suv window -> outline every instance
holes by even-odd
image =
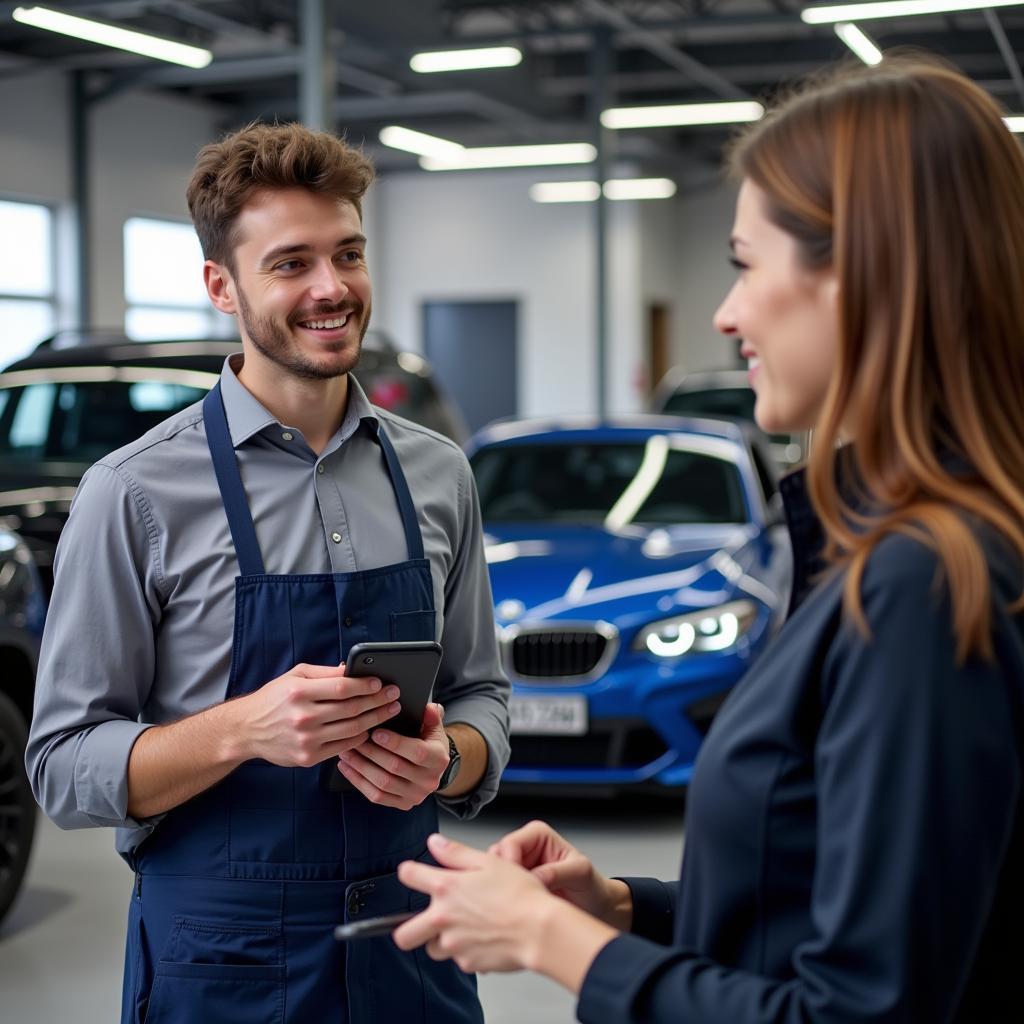
[[[147,381],[101,381],[41,383],[5,389],[0,410],[0,456],[18,460],[54,459],[81,462],[92,462],[140,436],[169,416],[203,398],[206,389],[161,380]]]
[[[741,388],[727,387],[676,391],[668,397],[663,410],[666,414],[686,416],[706,416],[738,419],[752,423],[756,423],[754,412],[757,395],[750,387]],[[768,437],[775,443],[786,444],[792,440],[788,434],[772,434]]]

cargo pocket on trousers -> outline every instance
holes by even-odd
[[[194,1024],[199,1021],[215,1021],[219,1024],[283,1024],[286,969],[283,960],[283,939],[280,929],[257,925],[247,925],[183,918],[177,920],[162,957],[157,964],[144,1024]]]
[[[435,637],[435,612],[431,610],[404,612],[394,612],[390,614],[391,641],[433,641]]]

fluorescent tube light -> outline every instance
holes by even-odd
[[[433,171],[586,163],[592,162],[596,157],[596,148],[588,143],[561,144],[466,148],[462,152],[441,158],[432,156],[421,157],[420,164],[423,169]]]
[[[824,24],[885,18],[969,11],[1021,5],[1024,0],[878,0],[874,2],[808,7],[801,11],[801,19],[807,24]]]
[[[600,194],[600,187],[596,181],[561,181],[559,182],[543,182],[532,185],[529,190],[529,195],[532,200],[539,203],[558,203],[591,202],[596,201]]]
[[[398,126],[387,126],[380,131],[379,136],[380,142],[390,147],[423,156],[436,157],[442,159],[449,156],[456,157],[466,149],[461,144],[435,136]]]
[[[636,200],[669,198],[676,193],[676,186],[674,182],[665,178],[651,178],[641,179],[611,179],[605,182],[604,193],[609,200]]]
[[[1012,133],[1024,133],[1024,116],[1018,115],[1013,116],[1008,116],[1003,118],[1004,122]]]
[[[610,201],[669,198],[676,193],[676,184],[670,180],[663,178],[636,179],[610,179],[604,183],[604,194]],[[591,181],[538,182],[529,189],[530,198],[539,203],[577,202],[592,202],[598,199],[600,192],[597,182]]]
[[[430,73],[461,70],[469,70],[516,66],[522,61],[522,54],[519,49],[509,46],[416,53],[410,60],[411,70],[421,73]]]
[[[608,108],[601,113],[601,123],[607,128],[611,129],[712,124],[739,123],[759,120],[764,114],[764,106],[754,101],[730,101],[722,102],[642,107]]]
[[[880,63],[882,59],[882,53],[873,41],[857,26],[846,22],[836,24],[835,30],[840,39],[867,65],[874,66]]]
[[[103,45],[197,69],[205,67],[213,60],[213,53],[209,50],[184,44],[145,33],[118,27],[76,16],[54,11],[44,7],[17,7],[11,16],[17,22]]]

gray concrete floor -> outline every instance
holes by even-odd
[[[111,1024],[118,1019],[123,950],[123,930],[132,877],[112,849],[112,834],[102,829],[65,834],[40,818],[30,874],[15,906],[0,928],[0,1024]],[[445,832],[480,848],[535,816],[548,820],[589,855],[604,873],[676,877],[681,849],[681,803],[624,797],[617,800],[554,801],[549,799],[502,798],[473,823],[443,822]],[[546,979],[525,974],[491,975],[480,977],[480,991],[488,1024],[563,1024],[574,1020],[574,998]]]

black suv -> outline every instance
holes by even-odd
[[[0,528],[0,683],[0,921],[4,917],[16,897],[26,870],[35,829],[36,807],[24,769],[24,756],[28,721],[31,715],[35,669],[45,610],[45,600],[40,579],[28,548],[18,536],[8,529]]]
[[[53,553],[80,478],[93,462],[138,437],[164,419],[202,398],[217,380],[227,355],[240,349],[239,340],[133,342],[115,334],[100,336],[94,331],[88,335],[58,336],[43,343],[28,357],[12,364],[0,376],[0,524],[19,532],[31,548],[48,594],[51,587]],[[439,391],[427,362],[414,353],[395,351],[381,335],[369,332],[355,374],[371,402],[462,442],[466,432],[458,413]]]
[[[738,369],[689,372],[676,368],[668,372],[656,388],[650,404],[651,411],[661,414],[685,416],[706,416],[736,420],[751,424],[768,440],[773,458],[779,472],[786,472],[801,462],[807,454],[807,434],[776,434],[766,435],[757,428],[754,417],[755,395],[749,383],[747,371]]]

